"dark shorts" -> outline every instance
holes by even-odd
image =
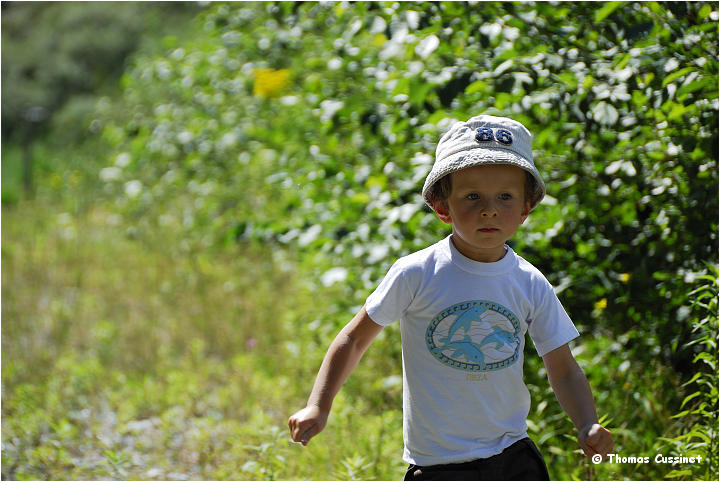
[[[530,438],[524,438],[508,447],[501,453],[491,457],[463,463],[440,465],[424,466],[410,465],[404,479],[408,481],[419,480],[549,480],[548,470],[543,458],[538,449]]]

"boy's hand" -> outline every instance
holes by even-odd
[[[292,440],[307,445],[310,439],[322,431],[326,425],[334,397],[340,389],[343,383],[354,369],[373,340],[384,328],[372,320],[363,306],[356,316],[344,327],[332,342],[326,354],[317,376],[306,407],[290,417],[288,423]]]
[[[327,423],[328,413],[323,411],[318,406],[310,405],[291,416],[288,422],[292,439],[295,442],[301,442],[305,447],[311,438],[321,432]]]
[[[579,430],[578,439],[579,444],[586,456],[591,457],[597,454],[601,455],[605,459],[608,454],[612,452],[614,443],[610,431],[598,423],[594,423],[586,426]]]

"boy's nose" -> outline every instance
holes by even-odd
[[[481,215],[484,217],[493,217],[497,216],[497,210],[496,210],[494,202],[490,201],[488,201],[481,206]]]

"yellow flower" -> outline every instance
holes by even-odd
[[[608,299],[604,298],[598,301],[594,304],[594,308],[597,310],[602,310],[606,308],[607,306],[607,300]]]
[[[273,97],[277,95],[289,85],[289,70],[287,69],[257,68],[252,70],[255,78],[254,83],[253,94],[258,96],[267,97]]]
[[[619,276],[619,280],[624,283],[628,283],[631,278],[632,275],[629,273],[621,273]]]

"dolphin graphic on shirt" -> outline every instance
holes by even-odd
[[[499,349],[506,344],[517,343],[519,339],[512,333],[504,330],[497,325],[493,327],[494,332],[487,336],[482,341],[479,346],[481,347],[487,344],[492,343],[496,343],[495,349]]]
[[[480,319],[480,316],[487,311],[487,308],[482,306],[473,306],[458,316],[451,326],[449,330],[447,338],[444,338],[441,342],[447,345],[452,339],[454,335],[460,328],[464,328],[465,332],[469,331],[473,321]]]
[[[446,344],[443,350],[448,349],[454,350],[452,357],[464,356],[467,361],[476,363],[484,367],[484,356],[478,345],[472,342],[470,336],[466,335],[464,341],[456,341]]]

